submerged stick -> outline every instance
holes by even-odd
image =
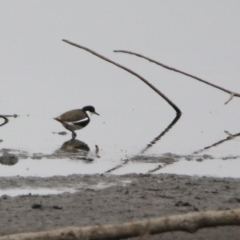
[[[168,98],[153,85],[150,83],[144,78],[130,69],[111,60],[105,57],[90,49],[75,43],[71,42],[67,40],[63,39],[62,41],[63,41],[69,44],[87,51],[96,56],[122,69],[123,69],[128,72],[137,77],[141,80],[156,92],[170,104],[174,109],[178,115],[181,115],[181,112],[179,108]]]
[[[169,70],[177,72],[187,76],[195,79],[206,84],[223,91],[229,94],[231,94],[230,95],[229,99],[225,102],[225,104],[229,103],[233,98],[234,97],[240,97],[240,94],[229,90],[215,84],[209,82],[191,74],[187,73],[172,67],[166,65],[155,60],[149,58],[143,55],[129,51],[121,50],[114,50],[114,52],[119,53],[125,53],[129,54],[134,55],[147,60],[165,68]]]
[[[222,226],[236,226],[240,225],[240,209],[233,209],[235,210],[215,211],[209,211],[192,213],[155,218],[147,220],[128,222],[121,224],[89,226],[85,227],[69,227],[55,230],[32,233],[24,233],[2,236],[0,240],[58,240],[62,239],[67,240],[73,239],[78,240],[86,239],[91,240],[106,240],[125,239],[133,237],[142,236],[146,234],[158,234],[166,232],[179,231],[183,231],[193,233],[202,228]]]

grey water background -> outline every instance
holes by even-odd
[[[39,176],[66,175],[74,173],[102,173],[119,164],[125,159],[139,154],[143,148],[166,128],[175,116],[174,110],[160,97],[136,77],[82,50],[64,43],[61,39],[66,39],[90,48],[99,53],[139,73],[166,95],[180,108],[183,114],[180,120],[164,137],[145,153],[146,155],[161,156],[167,153],[182,155],[188,155],[229,136],[224,131],[235,134],[240,132],[239,114],[240,98],[235,98],[227,105],[223,105],[229,96],[225,93],[189,78],[162,68],[145,60],[132,56],[113,52],[116,48],[137,52],[171,66],[193,74],[230,90],[240,92],[240,54],[239,1],[143,1],[139,0],[127,1],[46,1],[1,1],[0,6],[0,65],[1,81],[0,114],[17,114],[21,117],[11,119],[8,124],[0,128],[1,148],[24,151],[29,154],[29,158],[20,160],[15,166],[0,166],[0,176]],[[49,159],[31,160],[31,153],[50,154],[58,150],[62,144],[71,138],[70,134],[63,136],[54,133],[66,130],[52,118],[68,110],[79,108],[92,104],[101,117],[94,116],[86,128],[77,132],[78,138],[89,146],[93,155],[98,144],[100,158],[96,158],[93,163],[68,159]],[[183,160],[157,171],[184,174],[192,174],[239,177],[240,139],[236,138],[201,153],[211,155],[214,159],[201,162]],[[129,164],[114,173],[118,174],[133,172],[146,172],[157,164],[147,163]],[[227,161],[222,161],[226,157],[231,158]]]

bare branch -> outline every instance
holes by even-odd
[[[226,102],[224,103],[226,104],[231,101],[234,96],[236,97],[240,97],[240,94],[226,89],[224,88],[209,82],[191,74],[184,72],[175,68],[173,68],[157,61],[149,58],[140,54],[128,51],[122,50],[114,50],[114,52],[119,53],[125,53],[129,54],[134,55],[147,60],[165,68],[169,70],[171,70],[182,74],[195,79],[206,84],[223,91],[230,94],[231,95],[229,100]]]
[[[178,115],[181,115],[181,112],[179,108],[168,98],[154,86],[150,83],[144,78],[138,74],[128,68],[121,65],[99,54],[90,49],[75,43],[63,39],[63,41],[74,46],[82,49],[87,51],[96,56],[108,62],[113,64],[113,65],[117,66],[126,71],[137,77],[141,80],[156,92],[170,104],[174,109]]]
[[[107,240],[124,239],[132,237],[141,236],[147,234],[157,234],[171,231],[185,231],[191,233],[193,233],[202,228],[233,225],[235,226],[240,225],[240,209],[234,209],[236,210],[216,211],[208,211],[163,217],[140,221],[128,222],[121,224],[99,226],[77,227],[70,227],[54,230],[35,233],[26,233],[10,235],[0,237],[0,240],[58,240],[62,239],[67,240],[73,239],[78,240],[82,239],[95,240]]]

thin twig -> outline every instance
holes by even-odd
[[[240,94],[229,90],[214,84],[200,78],[191,74],[187,73],[172,67],[166,65],[155,60],[149,58],[143,55],[129,51],[121,50],[114,50],[114,52],[119,53],[125,53],[129,54],[134,55],[147,60],[165,68],[169,70],[177,72],[187,76],[195,79],[206,84],[223,91],[229,94],[230,94],[230,98],[225,102],[225,104],[229,103],[233,98],[234,97],[240,97]]]
[[[122,224],[89,226],[83,227],[68,227],[55,230],[32,233],[24,233],[2,236],[0,240],[63,240],[73,240],[71,239],[80,240],[84,239],[93,240],[110,240],[125,239],[140,236],[147,234],[158,234],[166,232],[179,231],[183,231],[193,233],[202,228],[225,226],[240,226],[240,209],[233,209],[235,210],[215,211],[210,211],[190,213],[179,215],[175,215],[145,220],[131,222],[127,222]]]

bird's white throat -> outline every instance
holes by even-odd
[[[89,119],[91,118],[89,117],[93,114],[91,112],[87,111],[86,112],[86,113]]]

